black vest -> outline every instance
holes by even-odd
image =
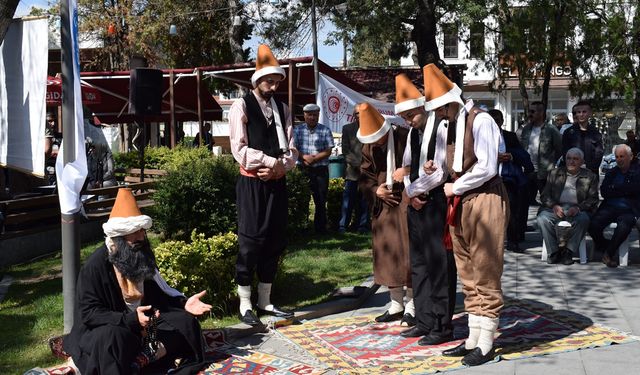
[[[284,152],[279,147],[275,122],[274,118],[269,125],[253,92],[249,92],[244,98],[247,110],[247,125],[246,123],[248,147],[262,151],[267,155],[276,158]],[[278,111],[281,119],[286,141],[286,122],[283,105],[279,101],[275,101]]]

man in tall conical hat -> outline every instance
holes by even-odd
[[[198,293],[187,299],[183,294],[168,286],[159,273],[146,233],[152,224],[151,218],[141,213],[131,190],[122,188],[118,193],[108,221],[103,226],[106,237],[105,243],[86,260],[78,275],[76,305],[72,330],[63,343],[64,350],[71,355],[74,365],[84,374],[129,374],[138,371],[140,367],[161,358],[169,364],[175,363],[175,359],[181,358],[190,364],[171,370],[183,374],[197,372],[205,367],[202,338],[199,324],[195,316],[208,312],[212,307],[199,300],[206,292]],[[157,340],[152,347],[144,339],[153,334]]]
[[[408,211],[408,221],[412,275],[416,308],[417,326],[400,333],[407,337],[415,337],[424,336],[417,342],[421,345],[437,345],[453,340],[452,316],[455,305],[456,277],[455,261],[452,252],[444,247],[444,236],[446,228],[446,214],[447,206],[443,186],[449,175],[446,164],[447,122],[440,118],[436,119],[435,112],[427,112],[424,107],[425,99],[405,74],[401,74],[396,77],[396,113],[402,117],[411,128],[404,153],[402,167],[394,176],[395,180],[404,182],[406,194],[410,200]],[[427,164],[427,172],[422,168]]]
[[[272,304],[270,298],[272,284],[275,277],[280,256],[283,252],[286,244],[287,210],[286,172],[293,168],[298,155],[293,143],[291,114],[287,105],[274,98],[274,94],[286,74],[267,45],[259,45],[255,70],[251,79],[254,89],[241,99],[235,101],[230,109],[229,117],[231,152],[239,164],[240,174],[236,186],[236,201],[238,213],[238,229],[239,247],[235,278],[240,299],[239,311],[242,322],[254,326],[262,324],[253,310],[251,299],[251,287],[255,272],[258,278],[258,289],[257,310],[259,314],[266,314],[287,318],[293,317],[293,313],[280,309]]]
[[[509,214],[507,193],[499,175],[498,152],[505,152],[505,145],[498,126],[490,115],[474,106],[472,101],[462,102],[460,88],[452,82],[432,63],[423,68],[425,84],[426,109],[448,120],[451,126],[455,125],[455,142],[452,166],[454,182],[445,182],[444,191],[451,203],[448,212],[448,220],[458,274],[462,283],[465,296],[465,309],[468,313],[469,335],[465,342],[454,348],[443,351],[444,356],[463,356],[462,363],[469,366],[480,365],[494,358],[493,342],[498,326],[498,318],[503,305],[501,278],[503,267],[503,243]]]
[[[407,200],[402,199],[403,182],[393,183],[392,173],[401,165],[403,152],[406,140],[407,129],[394,126],[379,113],[377,109],[368,103],[362,103],[358,107],[360,125],[356,135],[359,141],[363,144],[362,151],[361,174],[359,178],[359,187],[369,206],[372,217],[372,238],[374,282],[389,287],[391,302],[389,309],[374,319],[378,322],[387,322],[398,320],[407,325],[415,325],[415,311],[413,305],[406,216],[407,208]],[[404,287],[407,287],[408,304],[404,304]]]

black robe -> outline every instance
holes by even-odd
[[[77,294],[73,327],[69,335],[64,339],[63,346],[65,351],[70,354],[82,374],[131,374],[131,364],[142,349],[141,327],[137,318],[137,313],[128,309],[126,305],[112,265],[108,259],[107,247],[103,245],[88,258],[80,271],[77,283]],[[179,374],[196,373],[205,366],[201,333],[199,324],[196,318],[184,310],[185,297],[172,297],[164,293],[154,280],[146,280],[144,284],[144,295],[140,306],[150,305],[160,311],[160,321],[165,327],[169,326],[183,337],[191,348],[191,355],[195,361],[192,365],[180,369]]]

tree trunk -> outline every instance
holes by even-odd
[[[564,16],[566,12],[566,5],[556,2],[554,8],[554,18],[552,28],[549,33],[549,49],[546,62],[545,60],[542,93],[542,100],[546,112],[548,105],[549,88],[551,77],[551,72],[553,65],[557,58],[557,46],[560,35],[560,31],[562,30],[562,24]]]
[[[0,3],[0,45],[3,40],[9,26],[12,21],[14,15],[20,0],[5,0]]]
[[[241,25],[235,25],[235,16],[239,17],[239,13],[237,4],[237,0],[228,0],[229,13],[230,21],[229,33],[228,33],[231,52],[235,63],[239,63],[244,62],[242,46],[243,42],[241,34]]]
[[[418,58],[418,64],[421,68],[430,63],[434,63],[439,61],[440,57],[436,40],[437,34],[437,22],[435,12],[435,7],[432,0],[428,1],[418,1],[418,10],[411,34],[411,39],[416,43]]]

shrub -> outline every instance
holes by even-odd
[[[145,163],[145,168],[154,169],[174,169],[178,167],[184,162],[189,161],[193,161],[197,159],[205,159],[213,156],[206,148],[193,148],[180,145],[173,149],[164,146],[160,147],[146,147],[144,155]],[[139,154],[136,150],[131,152],[115,154],[114,159],[116,168],[121,168],[125,169],[134,168],[140,168]]]
[[[290,234],[293,234],[309,227],[310,222],[309,219],[310,208],[309,210],[310,192],[309,181],[305,174],[297,168],[295,168],[287,173],[288,209],[288,230]]]
[[[237,236],[231,232],[207,238],[202,234],[198,234],[194,231],[191,235],[191,242],[187,243],[183,241],[170,241],[160,244],[154,251],[159,269],[167,283],[183,293],[188,297],[203,290],[207,291],[206,299],[222,314],[230,312],[228,303],[235,290],[234,274],[235,270],[235,257],[238,251],[238,243]]]
[[[342,198],[344,189],[345,182],[343,178],[333,178],[329,180],[329,189],[327,199],[327,217],[329,228],[333,230],[337,230],[339,225],[339,221],[341,216]]]
[[[238,173],[238,169],[233,158],[224,156],[218,157],[209,157],[202,159],[195,158],[193,153],[181,153],[180,157],[176,157],[170,162],[175,164],[167,164],[168,175],[159,181],[154,196],[155,204],[151,210],[157,229],[163,232],[165,238],[178,239],[187,239],[190,233],[195,230],[208,237],[230,231],[236,231],[237,221],[235,198],[235,184]]]

